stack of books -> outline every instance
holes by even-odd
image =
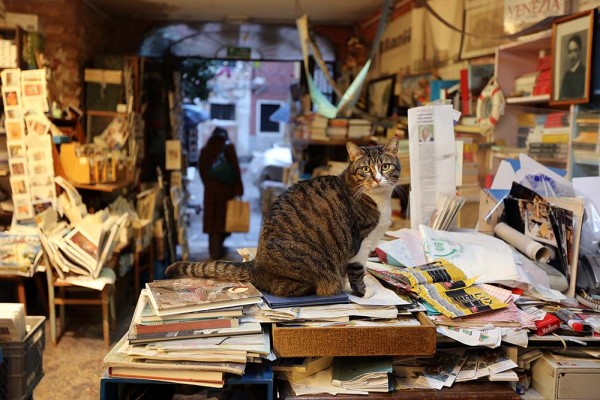
[[[270,351],[269,334],[262,331],[260,322],[242,322],[243,307],[261,302],[261,294],[252,284],[245,282],[226,282],[207,279],[180,279],[149,282],[140,295],[128,332],[103,360],[103,367],[107,369],[108,376],[147,379],[170,382],[182,382],[212,387],[223,387],[227,373],[240,375],[244,373],[246,363],[268,355]]]
[[[348,139],[360,139],[364,137],[370,136],[372,127],[371,122],[365,119],[350,119],[348,123]]]
[[[348,130],[348,120],[341,118],[338,118],[329,120],[329,126],[326,131],[329,138],[333,139],[342,140],[347,138]]]
[[[550,56],[543,56],[538,59],[538,64],[536,70],[538,74],[533,90],[532,95],[540,95],[549,94],[550,92],[551,70],[550,72],[552,60]]]
[[[313,119],[310,125],[310,138],[313,140],[329,140],[329,137],[327,135],[327,130],[329,123],[329,119],[324,117],[319,114],[315,114]]]
[[[515,78],[514,85],[514,89],[513,96],[531,96],[534,91],[540,72],[536,71],[536,72],[529,73]]]

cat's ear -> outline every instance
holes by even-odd
[[[397,155],[399,143],[399,137],[397,136],[393,136],[387,143],[384,147],[384,152],[391,154],[395,156]]]
[[[355,143],[351,142],[347,142],[346,146],[349,156],[351,162],[354,162],[358,157],[363,156],[365,155],[364,151],[358,146]]]

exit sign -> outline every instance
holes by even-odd
[[[248,61],[251,57],[251,48],[247,47],[228,46],[227,49],[227,58],[242,59],[248,59]]]

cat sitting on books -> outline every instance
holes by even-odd
[[[166,274],[169,278],[186,276],[250,282],[260,289],[278,296],[295,297],[310,295],[330,296],[342,293],[347,275],[353,294],[361,297],[365,296],[364,267],[367,258],[391,224],[391,197],[399,179],[401,170],[397,156],[399,137],[393,137],[383,146],[360,147],[350,141],[346,145],[350,161],[347,169],[338,176],[324,176],[300,182],[292,186],[273,203],[263,222],[255,259],[245,262],[218,261],[190,262],[176,262],[167,267]]]

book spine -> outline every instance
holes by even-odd
[[[189,330],[199,329],[222,328],[230,328],[239,326],[238,319],[234,318],[220,318],[218,319],[201,320],[184,322],[166,323],[162,323],[146,325],[137,324],[135,328],[138,335],[142,334],[146,334],[170,332]]]

